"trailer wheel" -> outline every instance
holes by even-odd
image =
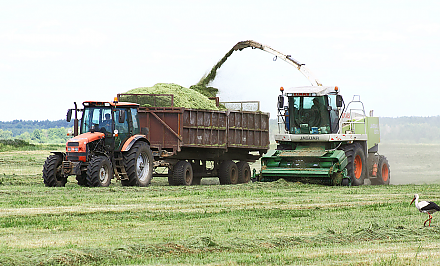
[[[55,154],[54,155],[50,155],[46,160],[43,167],[43,178],[45,186],[50,187],[64,187],[67,182],[67,177],[63,176],[62,173],[62,163],[63,159],[61,155]]]
[[[139,140],[138,142],[134,144],[130,150],[123,155],[125,164],[126,171],[129,178],[129,180],[121,180],[121,184],[124,186],[139,186],[144,187],[148,186],[151,182],[153,171],[153,157],[152,152],[148,144]]]
[[[109,159],[105,156],[94,156],[91,160],[87,168],[87,185],[91,187],[107,187],[110,185],[113,174],[112,168]]]
[[[386,157],[382,155],[380,155],[378,163],[378,167],[377,170],[378,170],[376,179],[372,179],[372,184],[379,185],[389,185],[390,183],[390,169],[388,161]]]
[[[193,180],[193,170],[191,165],[189,162],[182,160],[177,163],[173,168],[173,183],[176,185],[183,185],[188,186],[192,184]]]
[[[220,184],[224,185],[227,184],[237,184],[238,182],[238,170],[237,166],[233,161],[229,160],[227,161],[223,161],[220,165],[219,174],[219,178]]]
[[[348,175],[351,179],[351,185],[356,186],[363,185],[366,174],[366,165],[365,154],[362,147],[359,143],[355,143],[344,148],[347,159],[348,164],[347,165],[347,169]]]
[[[240,161],[240,162],[235,165],[237,165],[238,173],[238,183],[247,183],[250,181],[251,175],[251,171],[250,167],[248,163],[244,161]]]

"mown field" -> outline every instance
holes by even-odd
[[[164,178],[155,178],[149,188],[123,187],[117,182],[106,188],[80,188],[71,177],[65,188],[45,188],[41,178],[41,168],[49,150],[0,152],[0,265],[221,265],[436,265],[440,263],[440,214],[436,213],[430,227],[423,227],[423,223],[428,217],[409,205],[415,192],[422,198],[440,202],[440,188],[436,174],[439,145],[405,145],[389,144],[381,146],[381,151],[390,161],[392,183],[400,185],[383,186],[331,187],[278,181],[271,183],[253,183],[231,186],[221,186],[213,179],[202,180],[202,186],[182,187],[168,186]]]

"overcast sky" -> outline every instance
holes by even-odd
[[[242,1],[238,0],[204,1],[140,1],[58,1],[16,1],[0,0],[0,77],[1,103],[0,121],[22,120],[64,120],[67,108],[72,108],[74,100],[79,103],[88,100],[111,101],[116,94],[135,88],[160,83],[174,83],[187,87],[196,83],[239,41],[254,40],[291,56],[307,66],[324,85],[338,86],[347,103],[355,95],[360,95],[367,112],[374,108],[375,115],[384,117],[413,116],[440,116],[439,96],[440,50],[440,1],[291,1]],[[311,84],[300,72],[282,60],[273,61],[273,54],[248,48],[234,53],[222,67],[212,85],[220,90],[220,97],[222,101],[260,100],[262,111],[271,112],[271,118],[275,117],[277,95],[281,85],[286,88]]]

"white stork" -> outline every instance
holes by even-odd
[[[429,215],[429,219],[428,219],[424,222],[424,226],[426,226],[426,222],[430,221],[429,222],[429,227],[431,223],[432,216],[431,214],[437,211],[440,211],[440,208],[436,203],[428,201],[423,201],[419,202],[419,195],[417,194],[415,194],[413,199],[410,204],[411,205],[415,200],[415,205],[418,210],[423,213],[427,213]]]

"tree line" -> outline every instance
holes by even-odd
[[[5,121],[7,122],[0,121],[0,139],[17,139],[27,141],[30,143],[51,143],[55,144],[64,143],[71,137],[67,135],[68,130],[73,128],[73,120],[69,123],[64,120],[49,121],[49,120],[40,121],[32,120],[15,120],[11,121]]]
[[[433,116],[431,117],[399,117],[395,118],[389,117],[380,117],[381,142],[398,142],[421,143],[440,143],[440,116]],[[69,123],[64,120],[48,121],[50,120],[40,121],[15,120],[6,122],[0,121],[0,139],[18,139],[27,141],[31,143],[50,143],[57,144],[64,143],[71,137],[67,135],[68,130],[73,128],[73,120]],[[273,135],[278,133],[277,119],[270,119],[270,131],[271,141],[273,141]]]

